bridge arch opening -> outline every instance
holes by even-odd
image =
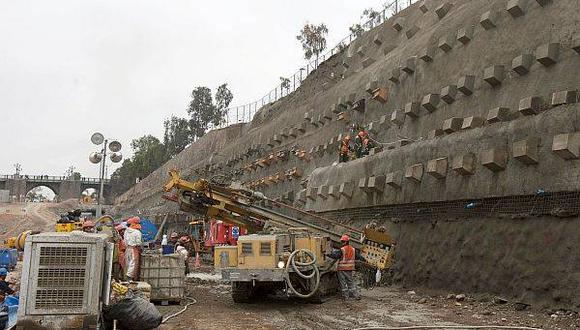
[[[26,194],[26,202],[51,202],[56,200],[57,196],[57,192],[52,188],[48,186],[38,185],[28,190]]]

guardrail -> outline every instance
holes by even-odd
[[[0,180],[17,179],[21,179],[33,182],[53,182],[70,181],[74,181],[70,177],[64,176],[35,175],[0,175]],[[100,183],[100,178],[95,178],[81,177],[80,182],[87,184],[96,184]],[[110,179],[105,179],[102,181],[106,184],[110,183]]]
[[[305,67],[301,67],[298,71],[288,77],[289,84],[283,85],[282,83],[269,92],[260,99],[256,101],[243,105],[231,107],[228,109],[225,122],[221,125],[213,128],[222,128],[237,123],[243,123],[251,121],[257,110],[265,105],[276,101],[298,89],[305,78],[323,62],[349,45],[361,35],[359,34],[351,33],[340,41],[337,45],[319,56],[314,60],[307,63]],[[395,14],[419,0],[394,0],[384,6],[383,10],[375,17],[360,25],[366,31],[367,31],[383,23]]]

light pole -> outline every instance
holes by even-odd
[[[101,146],[101,151],[91,153],[89,157],[89,161],[94,164],[100,164],[99,179],[99,189],[97,201],[96,217],[100,217],[102,214],[102,204],[104,204],[104,185],[107,153],[107,149],[111,150],[110,159],[113,163],[119,163],[122,159],[122,155],[120,151],[122,147],[121,143],[115,140],[109,142],[102,134],[97,132],[91,136],[91,141],[93,144]]]

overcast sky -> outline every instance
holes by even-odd
[[[163,137],[162,121],[172,114],[185,116],[191,90],[196,86],[207,86],[214,89],[221,83],[227,82],[234,95],[233,105],[247,103],[260,98],[279,83],[279,77],[290,75],[305,63],[300,46],[295,36],[305,22],[326,23],[330,31],[328,39],[332,46],[348,33],[348,27],[358,21],[363,8],[381,6],[381,0],[234,0],[212,1],[177,0],[2,0],[0,4],[0,115],[0,174],[13,174],[13,163],[21,163],[25,174],[63,175],[69,166],[74,166],[85,176],[98,176],[98,166],[88,163],[88,154],[97,149],[88,141],[92,132],[98,131],[124,144],[124,155],[130,155],[129,144],[131,139],[147,134]]]

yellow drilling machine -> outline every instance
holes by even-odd
[[[391,263],[393,242],[388,234],[371,229],[360,230],[265,197],[262,193],[245,189],[234,184],[227,186],[203,180],[189,181],[182,179],[177,171],[172,170],[164,189],[168,194],[164,198],[179,203],[180,210],[220,220],[248,228],[249,235],[240,236],[237,246],[222,246],[215,247],[214,267],[221,269],[223,278],[231,282],[234,302],[249,302],[263,294],[282,292],[287,295],[319,301],[338,290],[338,284],[336,278],[336,261],[325,256],[333,247],[338,245],[343,234],[348,233],[351,237],[351,245],[358,249],[369,264],[381,270],[389,267]]]

